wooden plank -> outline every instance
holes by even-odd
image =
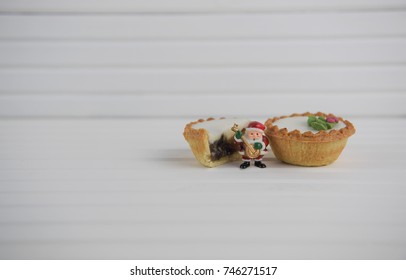
[[[392,242],[385,234],[381,240],[359,239],[355,242],[344,240],[337,240],[333,235],[330,240],[310,239],[301,239],[297,236],[276,241],[271,236],[266,240],[251,239],[245,240],[228,238],[220,240],[216,239],[208,240],[185,239],[181,240],[155,240],[127,241],[97,240],[93,239],[87,242],[62,241],[58,242],[5,242],[1,244],[2,249],[0,257],[7,259],[27,259],[26,255],[33,259],[90,259],[104,259],[108,260],[115,259],[146,259],[150,260],[159,259],[177,260],[182,259],[264,259],[279,259],[288,260],[309,259],[313,260],[318,259],[340,259],[363,260],[386,259],[391,260],[404,258],[403,242]],[[327,237],[332,235],[327,231],[323,231]],[[296,227],[292,232],[296,232],[301,229]],[[283,226],[279,223],[275,228]],[[364,236],[370,236],[367,231]],[[211,227],[213,231],[216,227]],[[230,231],[230,236],[234,235]]]
[[[6,15],[0,16],[0,39],[49,40],[61,39],[70,40],[91,40],[110,39],[123,40],[148,39],[152,40],[181,39],[225,39],[260,38],[315,38],[398,36],[406,36],[406,12],[400,11],[384,12],[363,13],[359,12],[343,13],[294,13],[290,14],[220,15],[145,15],[141,16],[125,15],[118,16],[114,15],[97,16],[91,15],[84,16],[66,15],[40,16]]]
[[[60,193],[44,193],[35,194],[29,193],[25,194],[19,193],[2,193],[3,203],[0,203],[0,207],[5,206],[9,207],[21,205],[34,206],[55,206],[60,205],[69,206],[80,205],[85,206],[118,205],[122,204],[129,205],[133,203],[137,205],[150,204],[166,204],[172,207],[176,207],[189,206],[193,204],[197,207],[205,203],[190,203],[190,195],[185,195],[181,200],[185,202],[174,205],[165,201],[154,200],[154,193],[144,194],[136,192],[124,192],[129,194],[127,199],[122,198],[123,192],[112,193],[110,191],[108,197],[105,192],[100,192],[100,198],[90,192],[86,193],[82,193],[81,197],[77,198],[77,192],[65,193],[62,197]],[[148,165],[138,164],[133,168],[110,170],[91,169],[77,170],[66,169],[49,171],[50,170],[0,170],[1,180],[2,184],[7,184],[8,181],[45,182],[59,181],[60,180],[74,184],[78,182],[95,181],[105,181],[112,182],[119,181],[121,177],[132,182],[136,185],[151,182],[147,179],[151,176]],[[401,179],[403,170],[400,168],[386,170],[384,174],[379,172],[380,168],[372,168],[368,170],[358,170],[356,174],[350,170],[340,170],[341,177],[335,180],[336,183],[345,184],[351,183],[359,185],[363,182],[365,176],[369,176],[370,180],[380,184],[393,180],[397,182]],[[330,172],[318,173],[310,173],[299,170],[295,178],[288,179],[292,171],[285,169],[280,171],[279,177],[275,178],[274,183],[283,185],[281,177],[286,178],[286,183],[293,184],[298,184],[301,180],[310,181],[316,175],[320,184],[325,184],[329,183]],[[180,183],[180,187],[186,188],[195,182],[189,180],[186,182],[179,183],[179,173],[160,173],[160,180],[156,179],[156,184],[173,184]],[[189,170],[189,176],[199,176],[198,163],[187,160],[188,163],[195,167],[194,170]],[[228,170],[223,171],[224,175],[232,176],[239,165],[237,161],[235,164],[231,164]],[[274,159],[269,156],[266,160],[270,166],[281,166],[278,162],[274,164]],[[232,184],[237,184],[243,176],[239,176],[231,181],[221,183]],[[166,162],[154,164],[156,169],[168,167]],[[264,203],[262,199],[253,198],[249,204]],[[140,156],[138,159],[142,162],[148,163],[152,161]],[[218,200],[214,205],[221,206],[221,200]],[[189,152],[191,160],[194,156]],[[83,152],[80,148],[77,152]],[[225,194],[219,194],[219,198]],[[174,191],[181,189],[170,189]],[[138,169],[138,173],[133,171]],[[405,152],[400,154],[404,156]],[[405,196],[400,198],[404,200]],[[170,197],[169,193],[166,198]],[[132,160],[136,160],[135,156]],[[74,152],[73,149],[69,152]]]
[[[267,208],[252,207],[248,211],[249,205],[244,205],[245,215],[241,217],[240,223],[225,221],[218,223],[204,223],[198,224],[188,220],[180,223],[163,222],[127,223],[86,223],[75,225],[69,224],[65,225],[57,223],[49,225],[38,224],[26,225],[2,225],[2,243],[23,241],[27,239],[27,232],[31,233],[29,240],[33,243],[51,242],[60,243],[64,241],[88,243],[95,239],[95,232],[98,240],[106,241],[123,240],[127,242],[140,242],[144,240],[149,243],[160,240],[165,243],[180,242],[187,240],[217,240],[223,242],[232,236],[232,240],[248,241],[250,239],[258,239],[265,243],[269,243],[273,240],[282,240],[298,238],[302,240],[317,240],[322,241],[341,240],[345,242],[362,240],[362,235],[367,236],[371,229],[375,231],[373,235],[376,239],[385,240],[390,238],[377,238],[397,229],[398,233],[391,239],[400,246],[404,241],[402,235],[406,234],[406,226],[401,221],[401,217],[397,216],[395,220],[398,226],[378,227],[374,224],[363,221],[364,225],[355,223],[360,222],[360,217],[353,218],[345,222],[340,222],[334,219],[335,223],[326,228],[326,224],[328,220],[327,215],[332,213],[336,216],[338,211],[330,211],[311,217],[315,211],[306,209],[307,219],[302,214],[291,220],[287,220],[288,225],[283,226],[283,221],[271,221],[269,216],[261,222],[249,222],[247,215],[252,215]],[[358,233],[356,237],[351,236],[352,232],[345,231],[341,232],[343,227],[350,227]],[[351,212],[357,212],[355,207],[346,210],[342,215],[348,218]],[[303,210],[311,202],[315,203],[317,201],[309,199],[301,204]],[[322,212],[328,206],[323,204],[315,210]],[[241,211],[232,213],[227,212],[234,220]],[[218,208],[213,208],[207,216],[211,217],[215,216],[214,211]],[[289,210],[296,214],[301,211],[300,208]],[[379,202],[379,199],[368,199],[369,203]],[[378,203],[377,207],[386,206],[386,203]],[[299,235],[296,231],[297,226],[302,229]],[[142,209],[149,211],[154,211],[152,207]],[[379,223],[384,225],[385,219],[380,219]],[[385,213],[389,215],[394,214],[386,209]],[[286,199],[281,200],[287,203],[293,200]],[[399,204],[396,198],[391,197],[391,201],[395,201]],[[275,211],[278,207],[267,207]],[[242,227],[241,224],[252,225],[252,227],[248,226]],[[324,231],[331,232],[331,235],[326,235]],[[207,228],[214,228],[217,230],[207,230]],[[398,204],[396,208],[403,209]],[[293,201],[300,202],[299,198]],[[270,199],[269,194],[265,197]],[[379,212],[376,209],[373,213]],[[298,217],[302,218],[301,223]],[[277,230],[277,225],[281,225]],[[311,222],[316,220],[318,223]],[[171,214],[170,210],[167,215]],[[270,231],[272,234],[270,239]]]
[[[248,2],[243,0],[172,0],[169,6],[163,0],[151,0],[147,1],[137,0],[100,0],[96,2],[91,0],[74,1],[54,0],[38,0],[34,2],[27,0],[16,0],[12,1],[4,1],[0,2],[0,11],[7,12],[100,12],[112,13],[145,12],[149,13],[154,12],[264,12],[287,11],[330,10],[357,10],[394,9],[405,8],[405,2],[401,0],[390,0],[386,1],[378,0],[350,0],[334,1],[312,0],[288,0],[282,1],[272,0],[268,1],[256,0],[252,0]]]
[[[238,94],[208,94],[192,95],[188,94],[182,95],[177,94],[167,95],[145,95],[141,96],[131,95],[18,95],[0,95],[0,116],[4,117],[55,116],[61,117],[72,116],[114,116],[118,117],[129,116],[143,117],[170,116],[193,116],[197,119],[200,118],[228,116],[263,116],[264,120],[269,115],[282,115],[297,112],[312,111],[316,112],[322,109],[328,112],[338,112],[343,115],[390,116],[404,116],[404,106],[406,99],[404,92],[394,93],[383,92],[379,93],[349,93],[345,94],[327,91],[322,93],[306,93],[290,94],[282,93],[254,94],[250,92]],[[246,104],[250,104],[255,102],[255,112],[246,109]]]
[[[319,91],[402,91],[406,89],[406,66],[395,66],[363,67],[277,67],[257,68],[253,67],[229,68],[173,68],[161,69],[139,68],[86,68],[80,69],[58,68],[54,69],[48,68],[0,69],[0,93],[11,93],[16,92],[29,93],[62,93],[71,92],[84,93],[88,92],[113,94],[118,92],[147,94],[152,92],[183,93],[207,93],[269,92],[300,91],[304,92]]]
[[[190,67],[213,66],[281,66],[304,65],[356,65],[395,64],[406,63],[406,39],[400,38],[387,38],[385,39],[358,39],[324,40],[301,40],[247,41],[214,41],[184,42],[175,41],[171,42],[35,42],[24,42],[6,41],[0,42],[0,66],[27,67],[25,66],[62,67],[122,66],[155,67],[179,66]]]

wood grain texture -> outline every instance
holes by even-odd
[[[119,117],[168,117],[191,116],[197,119],[210,117],[235,116],[273,116],[284,115],[296,112],[313,111],[311,112],[324,111],[349,116],[405,116],[406,95],[402,92],[384,92],[366,93],[358,92],[352,93],[328,92],[310,93],[288,93],[284,92],[266,93],[260,93],[246,92],[217,94],[201,92],[194,94],[150,94],[134,95],[130,93],[113,95],[107,94],[96,95],[90,94],[10,94],[0,95],[0,111],[2,117],[104,117],[108,116]],[[255,104],[253,108],[248,104]]]
[[[286,1],[175,1],[169,5],[159,0],[147,1],[91,1],[42,0],[33,2],[18,0],[0,2],[0,116],[9,117],[28,116],[117,116],[166,116],[233,115],[240,114],[242,105],[255,99],[259,104],[261,115],[272,109],[279,114],[294,111],[326,109],[356,115],[403,116],[405,112],[400,105],[404,101],[406,65],[406,13],[403,0],[347,1],[292,0]],[[234,107],[225,113],[224,104]]]
[[[207,41],[182,41],[150,42],[136,41],[127,42],[111,41],[87,42],[34,41],[30,42],[10,41],[0,41],[0,67],[68,67],[72,68],[89,67],[187,67],[205,67],[209,66],[218,67],[243,66],[247,67],[284,66],[366,65],[370,66],[406,64],[406,38],[354,39],[328,39],[267,40]]]
[[[260,0],[252,0],[248,1],[240,0],[173,0],[168,4],[162,2],[162,0],[151,0],[147,1],[137,0],[73,0],[69,1],[61,0],[38,0],[34,2],[27,0],[15,0],[13,1],[4,1],[0,2],[0,11],[13,12],[67,12],[84,13],[88,12],[99,13],[160,13],[164,12],[169,13],[190,12],[268,12],[303,11],[314,10],[318,11],[333,10],[337,11],[344,10],[354,10],[399,9],[406,8],[406,3],[402,0],[348,0],[334,1],[312,0],[283,0],[285,1],[271,0],[266,1]]]
[[[70,92],[84,93],[89,92],[132,92],[136,93],[167,92],[185,93],[190,92],[206,92],[210,93],[223,92],[246,92],[301,91],[305,92],[312,91],[326,91],[330,90],[343,91],[404,91],[406,87],[406,66],[391,66],[369,67],[365,66],[353,67],[303,67],[281,68],[276,67],[262,68],[251,67],[231,68],[197,68],[187,69],[183,68],[161,69],[101,68],[65,69],[0,69],[0,93],[26,92],[41,93]]]
[[[378,12],[308,13],[278,14],[274,15],[260,14],[238,14],[224,15],[206,14],[196,15],[192,14],[176,15],[77,15],[39,15],[35,16],[3,14],[0,18],[0,39],[29,40],[96,40],[104,39],[133,40],[217,39],[221,40],[230,39],[303,38],[381,37],[396,36],[406,36],[406,12],[402,11],[376,11]]]
[[[247,170],[239,170],[237,162],[212,169],[203,168],[195,160],[182,136],[184,124],[194,119],[162,120],[110,120],[0,120],[0,258],[27,259],[112,259],[309,259],[405,259],[406,236],[404,170],[406,151],[403,146],[406,135],[405,118],[351,118],[358,130],[337,162],[327,167],[309,168],[291,166],[280,163],[271,154],[266,157],[267,169],[262,170],[251,167]],[[149,134],[148,142],[141,137],[142,133]]]

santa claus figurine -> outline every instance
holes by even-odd
[[[240,144],[240,153],[242,156],[243,163],[240,166],[241,169],[245,169],[250,166],[251,159],[255,161],[255,166],[260,168],[264,168],[267,166],[261,162],[264,155],[268,152],[267,147],[269,143],[268,138],[264,134],[265,127],[261,122],[253,121],[248,124],[248,126],[240,131],[238,130],[238,126],[234,125],[232,129],[235,133],[234,138],[235,141]]]

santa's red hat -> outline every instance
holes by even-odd
[[[249,123],[246,129],[246,131],[257,131],[263,133],[265,129],[265,126],[261,123],[257,121],[253,121]]]

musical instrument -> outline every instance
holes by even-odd
[[[260,156],[261,150],[258,150],[254,148],[253,144],[250,144],[244,136],[242,136],[241,139],[244,144],[245,151],[245,155],[252,159],[254,159]],[[231,129],[234,133],[235,133],[239,131],[237,123],[236,125],[235,123]]]

